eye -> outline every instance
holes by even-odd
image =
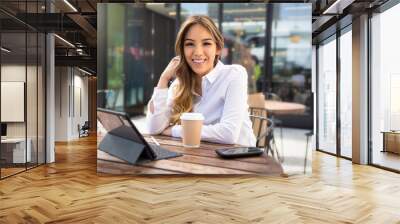
[[[204,44],[205,46],[212,45],[212,43],[210,42],[205,42]]]
[[[183,45],[185,46],[190,46],[188,47],[193,46],[194,46],[194,44],[190,42],[188,42]]]

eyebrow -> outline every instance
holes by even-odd
[[[207,39],[202,39],[202,41],[211,41],[214,39],[210,38],[205,38]],[[187,38],[183,41],[193,41],[195,40]]]

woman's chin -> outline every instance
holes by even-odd
[[[195,74],[200,75],[200,76],[203,75],[204,72],[200,70],[196,69],[198,70],[194,69],[196,70],[193,70]]]
[[[207,74],[211,69],[205,69],[195,68],[196,67],[192,68],[193,72],[200,76],[203,76]]]

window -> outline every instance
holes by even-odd
[[[329,39],[327,43],[320,45],[318,49],[318,101],[317,105],[318,113],[318,149],[328,152],[336,154],[336,138],[337,134],[336,115],[336,67],[336,40],[334,35],[333,37]]]
[[[0,147],[0,179],[37,166],[45,162],[45,71],[44,67],[45,63],[45,35],[39,31],[8,15],[0,13],[0,17],[2,21],[0,29],[0,40],[1,52],[0,63],[1,69],[0,84],[2,102],[0,108],[1,112],[2,136]],[[43,1],[36,1],[27,3],[19,2],[18,7],[19,13],[22,17],[25,13],[39,13],[42,9]],[[8,100],[13,96],[14,101]],[[15,110],[10,109],[12,106]],[[4,6],[12,3],[5,4]]]
[[[400,46],[398,41],[400,38],[400,32],[394,28],[400,20],[400,6],[399,4],[379,14],[374,15],[371,20],[372,26],[372,50],[371,99],[371,110],[372,163],[376,165],[382,166],[397,170],[400,170],[400,157],[397,151],[400,147],[400,117],[400,105],[399,101],[400,89],[400,64],[398,58],[398,54],[400,51]],[[391,137],[384,139],[384,132],[388,132]],[[393,130],[393,135],[390,134]]]
[[[351,29],[340,36],[340,42],[340,123],[340,144],[340,151],[342,156],[350,158],[352,157],[352,93],[352,34]]]

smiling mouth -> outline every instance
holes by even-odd
[[[205,63],[206,59],[192,59],[192,61],[194,64],[198,64],[199,65]]]

